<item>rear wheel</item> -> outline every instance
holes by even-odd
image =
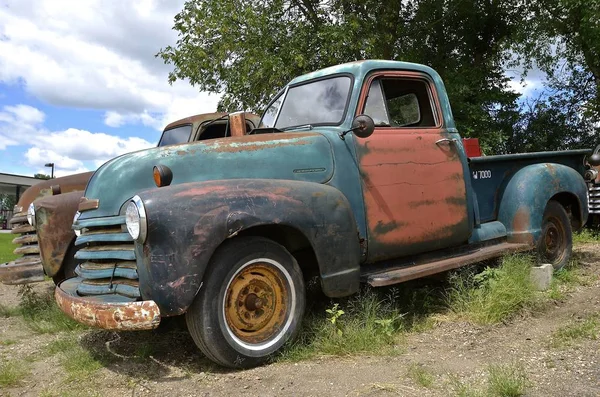
[[[221,365],[236,368],[247,368],[262,364],[296,334],[299,328],[305,307],[305,292],[302,274],[294,257],[282,246],[268,239],[260,237],[243,237],[224,243],[216,252],[210,262],[203,279],[203,284],[193,303],[186,314],[188,329],[193,339],[206,356]]]
[[[572,253],[572,231],[570,219],[566,211],[562,205],[555,201],[549,201],[545,209],[542,222],[542,233],[537,245],[537,250],[539,258],[542,263],[551,263],[556,271],[562,268],[570,261]]]

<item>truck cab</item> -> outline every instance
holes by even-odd
[[[90,180],[73,226],[80,234],[75,243],[79,247],[77,277],[62,282],[54,293],[61,310],[80,322],[106,329],[154,329],[163,317],[185,314],[190,334],[206,356],[226,367],[249,367],[262,363],[297,334],[305,306],[304,279],[310,274],[318,274],[324,294],[337,298],[357,292],[361,282],[380,287],[430,275],[512,252],[535,250],[542,260],[560,268],[570,259],[572,232],[586,223],[588,213],[585,159],[590,150],[468,158],[453,119],[450,105],[441,77],[430,67],[405,62],[368,60],[331,67],[295,78],[266,107],[259,127],[247,135],[141,151],[118,158],[102,166]]]

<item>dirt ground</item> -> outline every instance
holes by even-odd
[[[506,324],[485,327],[452,321],[440,321],[431,330],[410,334],[398,348],[398,354],[389,357],[371,356],[327,357],[295,363],[276,363],[246,371],[229,371],[216,367],[201,355],[184,329],[176,327],[150,332],[118,333],[94,330],[78,332],[78,343],[102,364],[101,368],[82,378],[68,378],[58,355],[43,355],[48,345],[65,335],[35,333],[25,326],[21,317],[0,318],[0,360],[28,360],[30,372],[18,386],[0,389],[0,395],[12,396],[59,395],[100,395],[104,396],[145,395],[219,396],[224,395],[272,396],[283,395],[306,396],[376,396],[393,395],[416,396],[438,396],[457,395],[456,380],[484,391],[489,365],[521,363],[530,382],[526,395],[537,396],[600,396],[600,341],[591,339],[576,340],[571,346],[559,348],[551,346],[551,334],[562,327],[600,312],[600,245],[586,245],[577,249],[587,273],[594,275],[592,282],[574,287],[563,301],[553,303],[536,314],[524,314]],[[408,372],[417,363],[434,376],[430,387],[421,386]],[[17,288],[0,285],[0,304],[14,305],[18,304]],[[50,283],[35,286],[39,289],[52,287]]]

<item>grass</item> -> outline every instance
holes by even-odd
[[[304,322],[297,341],[283,350],[277,359],[285,361],[297,361],[318,356],[340,356],[356,354],[393,355],[403,352],[401,345],[407,332],[425,328],[430,324],[429,319],[430,315],[442,309],[443,301],[443,294],[430,285],[422,288],[382,288],[376,289],[364,288],[358,293],[348,298],[332,301],[325,299],[309,302]],[[313,295],[308,291],[307,296]]]
[[[99,358],[91,351],[81,346],[76,334],[72,334],[56,339],[47,345],[44,352],[49,356],[58,355],[60,364],[64,369],[67,376],[67,381],[83,380],[87,378],[97,370],[103,366]]]
[[[557,330],[552,336],[551,347],[559,348],[571,346],[578,341],[585,340],[597,340],[600,335],[600,324],[599,315],[596,314],[580,321],[575,322]]]
[[[564,299],[566,293],[572,286],[586,284],[588,278],[576,259],[562,270],[556,273],[550,290],[546,292],[537,292],[531,281],[531,268],[535,263],[533,256],[521,255],[505,256],[497,267],[470,266],[450,274],[449,281],[438,283],[425,279],[419,283],[405,283],[401,287],[372,289],[366,288],[349,298],[334,301],[323,299],[319,301],[309,302],[299,339],[293,345],[286,347],[277,359],[287,361],[295,361],[329,355],[341,356],[355,354],[391,355],[403,352],[403,342],[407,333],[423,331],[441,320],[459,318],[473,323],[486,325],[504,322],[525,311],[543,310],[550,301]],[[309,289],[307,296],[312,295]]]
[[[530,383],[528,379],[525,371],[522,365],[516,364],[512,364],[508,365],[493,365],[488,368],[488,391],[487,395],[501,397],[518,397],[524,395],[525,392]]]
[[[19,361],[4,361],[0,366],[0,386],[6,387],[18,385],[28,374],[29,370],[23,362]]]
[[[490,365],[487,369],[487,381],[485,385],[480,385],[476,387],[467,383],[462,382],[459,377],[455,375],[450,377],[450,387],[456,397],[516,397],[523,396],[531,384],[523,366],[517,363],[500,365]]]
[[[18,256],[13,254],[13,250],[17,247],[11,243],[15,236],[9,233],[0,233],[0,263],[3,263],[11,261],[17,258]]]
[[[578,232],[573,234],[573,243],[576,244],[599,243],[600,243],[600,230],[594,230],[587,228],[585,228]]]
[[[496,268],[487,267],[483,272],[475,274],[471,268],[457,273],[451,277],[451,287],[447,299],[448,306],[450,310],[461,317],[478,324],[493,324],[507,320],[517,313],[526,308],[534,308],[538,302],[538,296],[530,279],[530,274],[533,258],[523,255],[510,255],[503,258],[500,266]]]
[[[421,386],[426,388],[430,388],[433,386],[435,378],[434,375],[421,365],[412,363],[409,367],[408,372],[409,377],[417,384]]]
[[[27,326],[36,333],[55,333],[63,331],[70,331],[80,329],[85,329],[85,326],[67,317],[58,307],[51,292],[38,293],[29,285],[20,286],[19,294],[21,298],[17,313],[22,316]]]

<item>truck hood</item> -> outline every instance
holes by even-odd
[[[88,184],[84,195],[88,200],[99,199],[98,209],[83,212],[80,219],[102,217],[118,215],[123,204],[140,191],[156,187],[153,178],[153,166],[160,164],[168,166],[173,173],[172,185],[191,182],[226,179],[251,178],[282,179],[324,183],[332,177],[334,168],[332,150],[328,139],[320,133],[312,132],[307,133],[292,132],[288,133],[273,133],[223,138],[144,150],[124,155],[110,161],[97,170]]]
[[[46,180],[42,180],[28,188],[21,196],[16,206],[20,210],[15,212],[26,212],[30,204],[37,199],[53,195],[52,186],[57,186],[56,191],[60,191],[60,193],[68,193],[74,191],[83,191],[93,173],[94,172],[87,172]]]

